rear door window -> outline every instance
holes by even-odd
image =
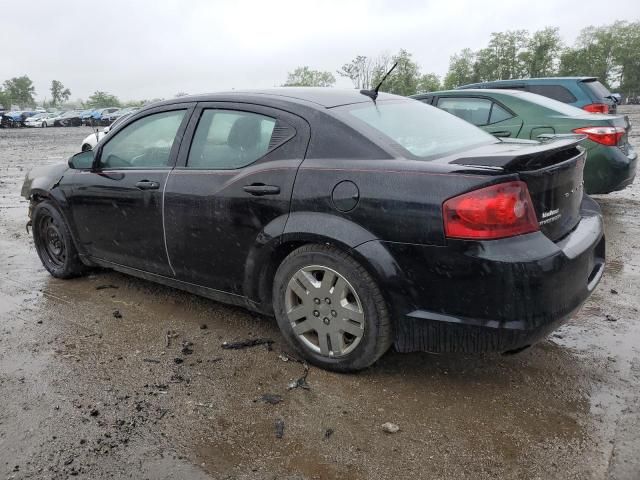
[[[444,97],[439,99],[437,105],[439,108],[477,126],[485,125],[489,123],[489,118],[491,111],[492,101],[487,99],[479,98],[464,97],[448,98]]]
[[[577,101],[577,99],[568,89],[563,86],[559,85],[529,85],[528,90],[529,92],[547,97],[565,103],[572,103]]]
[[[509,111],[490,99],[466,97],[446,98],[447,97],[438,99],[437,107],[442,109],[477,126],[484,126],[504,121],[513,117]]]
[[[252,112],[206,109],[201,116],[191,146],[187,162],[187,168],[200,169],[236,169],[249,165],[268,153],[272,135],[276,124],[276,119]]]

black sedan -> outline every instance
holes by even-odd
[[[78,153],[66,164],[37,169],[28,174],[21,194],[30,200],[30,215],[36,249],[46,269],[57,278],[71,278],[94,266],[110,268],[275,317],[287,342],[309,361],[325,368],[347,372],[373,364],[392,344],[400,351],[462,352],[517,351],[541,339],[575,313],[599,282],[604,266],[605,244],[600,209],[583,191],[584,150],[575,139],[555,139],[543,144],[529,141],[501,141],[453,115],[413,100],[380,93],[378,97],[349,90],[292,88],[183,97],[147,106],[122,122],[91,151]]]
[[[67,127],[72,126],[76,127],[78,126],[82,126],[81,111],[70,111],[65,113],[59,117],[54,120],[54,126],[58,126]]]

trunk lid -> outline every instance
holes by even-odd
[[[472,152],[466,152],[468,156],[451,161],[450,163],[469,166],[494,168],[504,173],[515,173],[526,183],[532,200],[541,231],[552,240],[559,240],[576,227],[580,220],[580,206],[583,195],[583,171],[585,160],[585,149],[579,146],[584,136],[570,135],[565,137],[553,138],[544,143],[503,142],[490,148],[484,147]]]

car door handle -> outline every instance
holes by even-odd
[[[268,185],[260,184],[256,183],[256,184],[247,185],[243,187],[244,191],[253,195],[257,196],[272,195],[276,195],[280,193],[280,187],[272,185]]]
[[[142,190],[152,190],[159,189],[159,183],[154,181],[143,180],[138,182],[134,185],[139,189]]]
[[[509,131],[493,131],[495,132],[490,132],[493,136],[498,137],[509,137],[511,136],[511,132]]]

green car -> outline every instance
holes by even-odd
[[[600,194],[620,190],[631,184],[635,177],[637,162],[637,154],[628,141],[628,133],[631,127],[626,116],[589,113],[583,110],[543,96],[522,91],[489,89],[466,89],[435,92],[413,96],[413,98],[442,109],[467,121],[498,137],[504,137],[535,140],[542,140],[550,135],[565,134],[583,134],[587,136],[583,144],[587,151],[587,160],[584,172],[585,191],[590,194]]]

